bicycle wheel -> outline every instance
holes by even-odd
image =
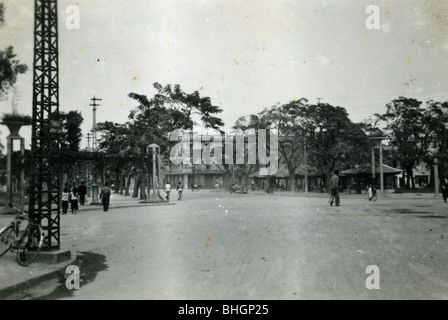
[[[372,200],[374,202],[378,201],[377,200],[377,195],[373,195]]]
[[[2,230],[0,233],[0,257],[7,253],[10,249],[15,237],[15,234],[13,226],[10,226]]]
[[[40,251],[43,241],[43,233],[41,227],[37,225],[33,225],[28,228],[22,236],[19,242],[19,245],[17,253],[17,257],[18,263],[22,266],[27,266],[33,262],[36,258]]]

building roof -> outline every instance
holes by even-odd
[[[343,171],[342,173],[346,175],[370,174],[371,174],[372,170],[371,165],[361,165],[363,166],[359,166],[356,168]],[[394,168],[390,166],[383,164],[383,173],[386,174],[398,174],[402,172],[402,170]],[[379,166],[376,166],[375,171],[375,173],[380,173],[380,169]]]
[[[275,175],[276,178],[289,178],[289,172],[286,168],[282,167],[279,167]],[[249,175],[249,178],[264,178],[267,176],[260,176],[260,171],[257,171],[252,174]]]

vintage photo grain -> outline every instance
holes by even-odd
[[[245,315],[274,316],[272,300],[446,300],[448,296],[448,0],[312,0],[0,0],[0,300],[183,300],[172,308],[175,315],[210,317]],[[224,301],[219,308],[201,300]]]

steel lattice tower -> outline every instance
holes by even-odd
[[[45,242],[44,246],[46,250],[56,250],[60,248],[60,166],[59,153],[60,143],[59,134],[60,124],[59,120],[58,49],[58,33],[57,0],[35,0],[34,56],[33,99],[32,148],[34,169],[32,173],[29,203],[29,215],[42,225],[45,235]]]

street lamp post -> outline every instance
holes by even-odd
[[[383,195],[384,193],[384,184],[383,163],[383,159],[382,140],[386,139],[385,138],[384,136],[371,136],[373,137],[369,137],[369,140],[373,142],[372,153],[372,174],[374,179],[375,177],[375,149],[379,149],[379,154],[380,160],[379,158],[380,176],[380,190]]]
[[[304,187],[305,193],[308,193],[308,179],[307,162],[307,148],[306,139],[306,135],[304,135],[304,177],[305,189]]]
[[[435,193],[435,197],[438,197],[439,195],[439,181],[438,176],[439,178],[438,169],[438,159],[436,158],[434,158],[434,175]]]
[[[157,201],[156,188],[156,152],[159,147],[157,144],[150,144],[147,149],[149,154],[149,149],[153,150],[152,151],[153,169],[153,190],[152,199],[153,201]],[[149,190],[148,191],[149,193]]]
[[[434,176],[434,187],[435,197],[438,197],[439,195],[439,183],[438,162],[437,154],[439,150],[438,147],[437,143],[434,143],[433,146],[430,147],[429,150],[432,155],[434,155],[434,162],[433,166]]]

